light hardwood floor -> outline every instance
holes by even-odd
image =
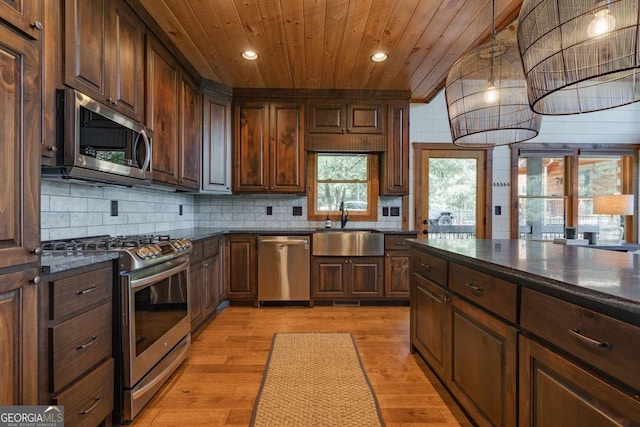
[[[223,310],[194,338],[189,358],[163,389],[137,417],[131,426],[179,426],[248,425],[254,403],[261,381],[273,334],[277,332],[350,332],[354,335],[365,368],[380,404],[386,426],[470,426],[471,424],[419,356],[409,354],[409,307],[337,307],[293,308],[268,307],[264,308],[230,307]]]

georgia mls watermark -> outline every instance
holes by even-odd
[[[64,427],[64,406],[0,406],[0,427]]]

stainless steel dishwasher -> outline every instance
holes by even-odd
[[[258,240],[258,300],[261,304],[264,301],[310,301],[310,236],[260,236]]]

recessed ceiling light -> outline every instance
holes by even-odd
[[[370,59],[374,62],[383,62],[387,60],[388,59],[388,55],[386,53],[382,52],[378,52],[373,55],[372,55]]]
[[[243,52],[242,53],[241,55],[244,59],[249,60],[255,60],[259,57],[257,53],[253,51],[248,50]]]

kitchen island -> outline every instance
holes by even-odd
[[[522,426],[637,425],[640,421],[640,326],[640,271],[638,255],[538,242],[511,240],[417,240],[408,240],[411,247],[411,349],[422,356],[452,394],[479,425]]]

